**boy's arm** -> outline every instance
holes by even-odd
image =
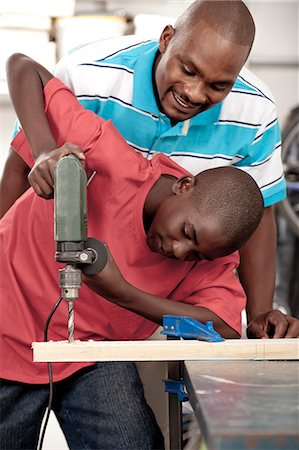
[[[108,263],[102,271],[92,276],[83,275],[83,280],[92,290],[113,303],[119,306],[136,313],[156,323],[161,324],[163,320],[163,315],[179,315],[191,317],[201,322],[212,321],[215,329],[225,338],[231,339],[240,337],[236,330],[231,327],[214,312],[211,304],[216,296],[221,300],[222,308],[219,308],[219,303],[217,309],[222,311],[222,315],[227,314],[227,299],[231,305],[236,302],[241,314],[241,310],[238,296],[240,284],[233,273],[232,266],[226,269],[222,268],[226,273],[227,277],[222,286],[219,279],[223,276],[223,272],[215,270],[214,281],[213,276],[208,281],[209,287],[212,291],[212,299],[210,294],[200,306],[175,300],[166,299],[140,290],[129,283],[124,279],[108,249]],[[256,327],[267,334],[272,326],[277,327],[279,322],[281,325],[285,320],[287,324],[285,331],[285,337],[299,337],[299,321],[278,311],[274,311],[264,314],[260,314],[256,320]],[[199,301],[202,295],[204,298],[207,286],[195,291]],[[231,290],[227,298],[226,292],[235,285],[235,291]],[[249,337],[262,337],[256,329],[256,336]],[[233,314],[231,310],[229,314]]]
[[[8,87],[12,103],[23,129],[33,157],[36,161],[34,167],[28,175],[29,182],[35,190],[37,194],[48,198],[52,196],[53,188],[53,169],[58,159],[71,152],[76,154],[80,159],[84,160],[85,158],[79,147],[70,145],[62,149],[57,149],[57,145],[48,122],[45,111],[45,105],[43,91],[44,87],[53,76],[49,71],[32,59],[22,54],[14,54],[8,59],[6,68],[7,72]],[[44,154],[48,164],[40,165],[40,161],[43,157]],[[40,166],[40,169],[34,170],[35,166]]]
[[[119,306],[142,316],[161,325],[164,315],[178,315],[191,317],[201,322],[213,321],[214,327],[224,338],[239,338],[240,334],[219,316],[228,317],[237,329],[240,329],[242,307],[245,303],[244,294],[239,282],[233,271],[236,262],[227,261],[219,263],[215,261],[209,269],[202,269],[202,282],[195,283],[187,299],[183,293],[181,302],[181,293],[176,294],[169,299],[148,293],[137,288],[123,278],[107,246],[108,254],[108,263],[102,271],[92,276],[83,275],[83,279],[89,288],[109,301]],[[198,270],[192,275],[192,270],[187,277],[191,276],[191,283],[193,286],[193,278],[198,281]],[[184,287],[181,292],[185,291]]]

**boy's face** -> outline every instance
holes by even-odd
[[[220,231],[219,225],[215,216],[205,217],[201,217],[195,207],[190,190],[178,195],[173,195],[163,200],[158,208],[147,234],[147,244],[152,251],[173,259],[184,260],[199,260],[203,259],[212,260],[218,257],[226,256],[231,252],[226,245],[225,240]]]
[[[183,121],[210,108],[224,99],[230,91],[247,57],[249,49],[247,46],[241,46],[225,39],[203,22],[199,22],[196,26],[187,33],[177,32],[170,26],[166,27],[161,36],[159,47],[160,52],[155,65],[155,81],[161,109],[169,118],[175,121]]]

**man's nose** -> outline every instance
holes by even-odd
[[[190,101],[191,102],[197,104],[205,104],[207,101],[207,96],[205,83],[202,81],[194,80],[187,85],[185,92]]]
[[[187,85],[185,92],[191,102],[195,104],[205,104],[207,101],[206,87],[203,81],[194,80]]]
[[[195,251],[195,250],[191,241],[189,240],[184,240],[182,241],[173,241],[172,249],[175,257],[180,260],[185,260],[189,255]]]

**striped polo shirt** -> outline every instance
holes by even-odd
[[[60,61],[54,74],[72,88],[81,104],[107,120],[111,119],[128,143],[147,158],[152,158],[158,151],[166,154],[191,173],[196,174],[206,169],[220,166],[233,165],[248,172],[256,181],[262,191],[265,207],[275,203],[285,198],[285,183],[281,158],[281,138],[276,109],[272,95],[268,88],[246,68],[242,69],[231,91],[223,101],[206,111],[173,126],[167,116],[160,112],[155,98],[152,79],[153,64],[158,48],[157,41],[141,41],[135,36],[125,36],[120,38],[98,41],[78,48]]]

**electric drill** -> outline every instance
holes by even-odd
[[[79,159],[75,155],[71,154],[59,160],[56,165],[54,175],[54,231],[56,246],[55,259],[59,262],[66,263],[65,267],[59,270],[59,283],[62,298],[68,301],[68,338],[71,343],[74,339],[74,300],[79,297],[79,289],[82,283],[82,272],[88,274],[95,274],[102,270],[105,266],[107,262],[107,250],[105,245],[100,241],[96,239],[87,237],[88,227],[86,205],[87,179],[85,171]]]

